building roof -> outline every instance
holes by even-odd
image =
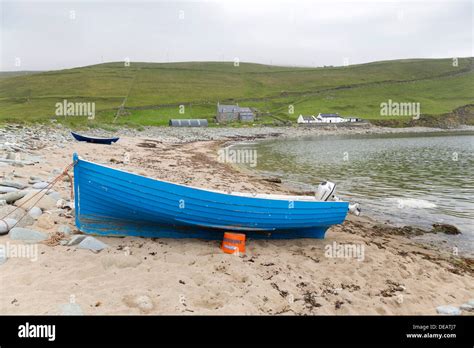
[[[240,107],[237,105],[229,105],[219,104],[217,105],[218,109],[218,112],[222,113],[225,112],[249,113],[253,113],[251,109],[248,107]]]
[[[324,117],[341,117],[340,115],[336,113],[332,113],[326,114],[321,113],[317,116]]]

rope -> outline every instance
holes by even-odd
[[[32,207],[34,207],[51,189],[62,177],[67,176],[69,177],[71,185],[71,201],[74,200],[73,183],[72,177],[69,173],[69,170],[74,167],[77,162],[78,161],[74,161],[67,166],[63,171],[50,182],[48,184],[45,188],[41,189],[10,212],[1,218],[0,219],[1,222],[4,222],[8,229],[8,225],[4,219],[23,206],[32,199],[39,194],[40,194],[39,198],[33,203]],[[23,215],[12,227],[12,228],[16,226],[26,215],[30,209],[25,209],[25,213]],[[41,192],[45,190],[45,192]]]

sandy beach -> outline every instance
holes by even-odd
[[[459,306],[474,298],[474,259],[412,240],[409,232],[363,216],[349,216],[343,225],[334,226],[328,230],[325,239],[267,240],[247,240],[246,254],[237,256],[222,253],[219,241],[183,239],[95,237],[109,246],[98,253],[61,244],[81,232],[74,226],[74,210],[45,202],[40,217],[21,220],[28,228],[48,234],[49,240],[37,244],[37,259],[10,256],[0,264],[0,314],[7,314],[177,314],[313,314],[436,314],[436,307],[443,305]],[[0,164],[0,181],[12,181],[24,184],[30,191],[34,181],[49,181],[71,162],[73,151],[88,160],[155,178],[182,184],[228,191],[293,194],[298,193],[278,182],[271,182],[252,173],[240,172],[230,165],[216,161],[218,149],[231,142],[279,136],[349,132],[396,132],[401,131],[376,128],[349,130],[331,130],[271,128],[255,129],[170,129],[120,130],[121,140],[110,146],[75,142],[63,127],[42,127],[20,128],[9,126],[0,133],[1,140],[0,157],[12,159]],[[347,244],[356,245],[364,250],[363,258],[328,256],[328,248]],[[53,188],[65,202],[69,201],[71,184],[67,178]],[[7,234],[0,236],[0,244],[12,248],[24,244]],[[71,235],[56,233],[65,226],[71,227]],[[9,209],[7,205],[0,208],[1,219]]]

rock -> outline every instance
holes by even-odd
[[[440,306],[436,307],[436,310],[438,314],[451,315],[460,315],[461,313],[460,309],[457,307],[449,305],[444,305],[446,306]]]
[[[26,188],[28,186],[26,185],[18,182],[10,181],[2,181],[1,183],[0,181],[0,186],[5,186],[14,188],[19,189],[21,190]]]
[[[32,185],[33,189],[44,189],[49,186],[49,183],[45,182],[38,182]]]
[[[60,315],[83,315],[82,309],[81,308],[78,304],[74,303],[70,303],[66,304],[60,305]]]
[[[18,191],[19,189],[17,188],[5,186],[0,186],[0,194],[14,192]]]
[[[132,267],[136,267],[141,264],[142,261],[138,258],[134,256],[123,254],[117,254],[115,255],[106,255],[102,257],[101,261],[104,268],[107,269],[111,267],[124,268]]]
[[[33,190],[27,193],[24,197],[16,201],[15,204],[17,206],[23,205],[24,209],[30,209],[34,206],[40,207],[43,211],[52,209],[56,208],[56,201],[51,197],[47,195],[43,196],[37,203],[36,201],[40,198],[41,193],[33,198],[32,197],[39,191]]]
[[[474,311],[474,306],[468,303],[467,303],[460,305],[460,309],[463,311],[472,312]]]
[[[460,230],[455,226],[448,224],[433,224],[432,227],[432,233],[443,233],[451,235],[454,235],[461,234]]]
[[[41,208],[34,206],[36,207],[32,207],[28,212],[29,215],[36,220],[37,219],[42,215],[42,211]]]
[[[474,299],[472,299],[468,301],[467,304],[472,305],[470,306],[474,306]]]
[[[5,205],[7,206],[0,207],[0,217],[6,216],[9,218],[17,220],[18,222],[15,227],[22,227],[31,226],[35,221],[24,209],[15,207],[16,206],[9,205]]]
[[[61,199],[61,195],[57,192],[56,191],[52,191],[48,193],[48,196],[52,198],[57,201]]]
[[[6,203],[13,203],[19,200],[24,197],[27,193],[26,191],[15,191],[17,192],[12,192],[1,194],[0,195],[0,199],[6,201]]]
[[[0,235],[2,235],[6,234],[17,224],[17,220],[10,218],[6,218],[2,220],[0,220]]]
[[[55,224],[54,221],[54,220],[50,214],[42,214],[42,215],[38,217],[36,224],[39,227],[48,230],[53,228]]]
[[[71,235],[72,231],[72,229],[67,225],[60,225],[57,230],[58,232],[62,233],[66,236],[67,236]]]
[[[56,207],[62,209],[68,206],[68,202],[63,199],[59,199],[56,203]]]
[[[30,229],[18,227],[15,227],[10,230],[9,237],[14,240],[31,241],[42,241],[48,239],[48,234],[46,233]]]
[[[75,245],[80,243],[88,236],[84,235],[74,235],[71,239],[67,244],[69,246]]]
[[[6,200],[2,199],[0,201],[0,207],[4,206],[8,205],[7,204]]]
[[[78,248],[85,249],[86,249],[97,252],[104,249],[108,247],[109,246],[93,237],[89,236],[79,243]]]

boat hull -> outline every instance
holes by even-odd
[[[224,232],[230,231],[243,233],[252,238],[323,238],[328,227],[343,222],[348,212],[348,202],[332,202],[288,200],[282,199],[267,199],[228,194],[220,192],[195,188],[157,180],[111,168],[80,159],[75,154],[74,178],[76,225],[84,233],[104,235],[174,238],[192,238],[221,239]]]
[[[118,141],[119,139],[118,137],[112,138],[100,138],[84,136],[74,132],[71,132],[71,135],[78,141],[88,142],[90,143],[105,144],[110,145],[113,143]]]

